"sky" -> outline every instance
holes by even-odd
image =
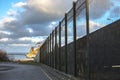
[[[0,3],[0,35],[0,49],[4,50],[9,53],[25,53],[29,51],[30,47],[35,46],[36,43],[39,42],[43,43],[46,38],[54,28],[59,21],[64,15],[64,13],[70,9],[72,5],[73,0],[65,0],[67,1],[61,0],[1,0]]]
[[[51,32],[58,24],[59,21],[63,18],[65,13],[69,11],[72,7],[72,2],[75,0],[0,0],[0,49],[4,50],[9,53],[27,53],[31,47],[36,45],[37,42],[39,42],[43,43],[46,38]],[[90,0],[90,28],[91,32],[94,31],[102,26],[103,26],[116,20],[120,19],[120,0]],[[81,32],[84,30],[86,29],[79,26],[85,26],[85,16],[84,18],[83,15],[77,20],[77,25],[78,29],[76,30],[79,30],[78,34],[85,34]],[[80,29],[78,28],[82,28],[83,29]]]

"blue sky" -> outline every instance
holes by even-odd
[[[1,0],[0,3],[0,8],[1,14],[0,12],[0,17],[1,19],[4,15],[5,17],[6,12],[11,8],[12,8],[12,4],[22,1],[23,2],[26,0]]]

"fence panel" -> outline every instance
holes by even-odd
[[[56,63],[58,64],[56,64],[57,66],[58,71],[59,69],[60,64],[59,66],[60,62],[59,64],[60,60],[59,62],[60,58],[59,60],[60,57],[59,48],[59,26],[57,26],[56,34],[57,40],[56,46],[57,58],[56,57],[57,61]]]
[[[76,37],[77,35],[76,48],[76,52],[77,66],[77,76],[81,76],[80,77],[85,79],[87,75],[86,72],[86,68],[87,70],[86,65],[86,57],[87,45],[87,41],[85,37],[84,37],[86,34],[86,4],[85,0],[78,0],[76,4],[76,32],[77,30],[76,34],[77,33]]]
[[[74,28],[73,27],[73,8],[68,12],[67,17],[67,63],[68,67],[67,65],[68,69],[67,67],[68,71],[67,69],[69,75],[70,74],[74,75],[74,56],[73,58],[74,54],[74,50],[72,49],[74,49],[73,44],[73,39],[74,41],[73,37],[74,39],[73,32]]]
[[[90,57],[90,71],[92,80],[113,80],[120,79],[119,75],[116,73],[120,73],[120,67],[113,67],[116,65],[120,65],[119,58],[120,60],[119,53],[120,48],[119,46],[119,42],[120,38],[117,36],[120,35],[119,31],[120,29],[118,28],[117,28],[119,23],[118,23],[120,19],[120,6],[117,4],[120,4],[120,1],[116,0],[90,0],[89,5],[89,16],[90,34],[90,41],[89,39],[90,45],[90,51],[89,49]],[[118,22],[115,22],[116,21]]]
[[[76,37],[77,35],[77,39],[81,38],[86,35],[86,7],[85,0],[80,1],[82,0],[78,0],[76,4],[76,28],[77,32],[76,30],[77,34]]]
[[[52,68],[52,34],[50,34],[50,65]]]
[[[66,68],[65,65],[65,59],[66,61],[65,56],[65,18],[63,18],[63,20],[61,22],[61,69],[64,73],[66,71],[65,68]]]

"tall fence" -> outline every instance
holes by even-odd
[[[67,13],[66,13],[64,18],[60,21],[58,25],[52,32],[45,41],[43,45],[41,46],[40,51],[40,59],[41,63],[45,64],[60,71],[79,77],[80,77],[81,80],[116,80],[120,79],[120,51],[120,36],[119,38],[120,32],[120,5],[119,7],[120,1],[118,0],[77,0],[79,1],[73,3],[73,8]]]

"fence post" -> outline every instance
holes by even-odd
[[[48,35],[47,42],[47,64],[49,67],[49,37]]]
[[[54,66],[53,66],[55,69],[55,61],[56,63],[55,58],[55,30],[53,30],[53,62]]]
[[[44,45],[45,53],[45,63],[47,66],[47,38],[45,41],[45,47]]]
[[[51,44],[52,46],[51,41],[51,33],[50,35],[50,67],[52,67],[51,55]]]
[[[49,56],[50,53],[49,48],[50,50],[49,45],[49,35],[48,37],[48,66],[50,66],[50,54]]]
[[[74,40],[73,44],[74,50],[74,76],[77,76],[77,68],[76,64],[77,66],[76,55],[76,2],[73,2],[73,32]]]
[[[59,69],[61,72],[61,22],[59,22]]]
[[[52,37],[51,35],[52,39],[52,57],[51,55],[52,59],[52,66],[54,69],[54,62],[53,58],[54,60],[53,51],[53,45],[54,47],[53,38],[53,30],[52,33]]]
[[[42,53],[41,55],[42,51],[41,52],[42,45],[40,48],[40,63],[42,63],[42,55],[41,57]]]
[[[86,27],[87,39],[87,46],[86,59],[87,71],[87,78],[88,76],[87,80],[90,80],[90,71],[89,66],[90,68],[89,63],[89,54],[90,56],[89,51],[89,0],[86,0]]]
[[[65,15],[65,58],[66,58],[65,62],[66,60],[65,65],[66,63],[65,67],[66,65],[66,74],[67,72],[67,55],[68,57],[67,52],[67,12]]]
[[[58,54],[57,51],[57,26],[55,29],[55,69],[57,69],[57,60],[58,62],[57,57],[58,59],[57,54]]]

